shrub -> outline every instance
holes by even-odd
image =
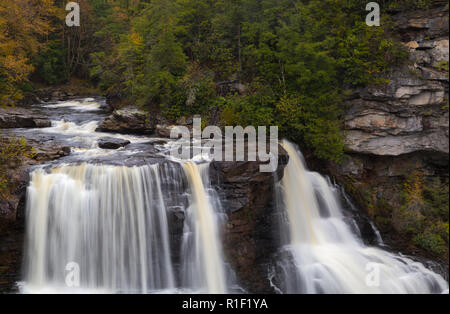
[[[428,231],[424,233],[416,235],[413,239],[415,245],[433,253],[438,254],[442,254],[446,252],[447,248],[445,241],[442,238],[439,234],[436,234]]]

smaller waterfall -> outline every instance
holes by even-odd
[[[131,168],[82,164],[78,166],[64,166],[52,169],[50,173],[40,170],[33,172],[30,185],[28,189],[26,266],[25,266],[27,287],[32,291],[38,290],[65,288],[65,266],[70,263],[78,263],[80,271],[80,288],[114,292],[146,292],[165,289],[174,289],[175,283],[170,254],[167,217],[163,191],[161,180],[170,180],[170,177],[160,178],[160,168],[156,165]]]
[[[332,187],[320,174],[307,171],[301,155],[292,144],[284,141],[283,145],[291,158],[285,170],[280,188],[282,213],[286,216],[281,229],[287,231],[283,238],[287,240],[280,254],[281,258],[276,267],[276,275],[270,278],[277,277],[277,288],[286,293],[441,293],[448,290],[448,283],[439,275],[427,269],[421,264],[410,259],[393,254],[375,247],[367,247],[356,236],[345,222],[340,205]]]
[[[209,164],[198,165],[193,162],[184,163],[184,168],[188,179],[191,192],[190,199],[190,206],[187,211],[187,217],[185,225],[185,236],[183,242],[183,254],[186,258],[182,274],[184,283],[188,287],[192,287],[197,290],[207,286],[207,293],[219,293],[223,294],[227,292],[226,276],[222,256],[222,251],[218,228],[221,224],[220,203],[214,190],[209,187],[209,180],[208,176]]]

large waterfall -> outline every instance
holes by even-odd
[[[346,223],[334,188],[320,175],[306,169],[301,155],[292,144],[285,141],[283,145],[290,158],[289,164],[285,169],[280,188],[282,213],[284,217],[281,230],[285,230],[284,237],[285,241],[281,256],[284,256],[277,264],[279,288],[282,292],[291,293],[440,293],[448,290],[448,284],[442,277],[425,268],[422,264],[375,247],[368,247],[354,234]]]
[[[160,292],[175,292],[177,288],[193,292],[226,293],[226,284],[220,244],[218,226],[220,215],[216,215],[211,194],[206,188],[201,173],[207,171],[208,165],[162,163],[154,165],[134,167],[83,164],[79,165],[64,165],[47,171],[40,169],[33,172],[28,192],[26,261],[25,292],[65,291],[72,292],[77,291],[137,293]],[[179,206],[189,218],[185,221],[183,248],[173,248],[182,251],[182,282],[177,284],[171,254],[168,220],[168,207]],[[77,264],[80,278],[79,286],[66,287],[67,265]],[[183,180],[189,182],[189,192],[186,194]]]

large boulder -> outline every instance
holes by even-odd
[[[139,109],[130,107],[127,107],[119,110],[115,110],[110,116],[108,116],[105,120],[97,129],[96,131],[103,132],[109,132],[127,134],[152,134],[155,129],[155,125],[151,122],[147,113]]]
[[[19,108],[0,108],[0,128],[8,129],[13,128],[42,128],[51,126],[51,121],[47,118],[43,116],[36,114],[29,110],[23,108]]]
[[[105,149],[116,149],[127,146],[129,143],[130,145],[130,141],[124,139],[108,137],[104,137],[104,138],[99,139],[98,144],[99,147]]]

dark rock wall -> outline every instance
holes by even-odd
[[[212,181],[222,200],[222,204],[227,211],[229,219],[223,231],[222,238],[226,259],[231,265],[236,274],[238,284],[248,292],[255,293],[273,293],[268,276],[271,259],[279,247],[280,243],[278,230],[275,194],[275,184],[282,179],[284,168],[288,161],[288,157],[285,151],[280,147],[280,157],[277,171],[273,173],[267,173],[259,172],[259,162],[213,162],[210,169]]]

